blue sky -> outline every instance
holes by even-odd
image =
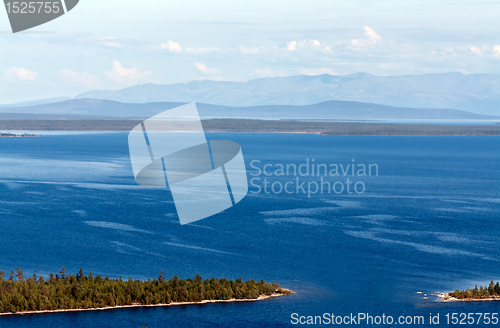
[[[24,32],[12,34],[5,10],[0,10],[0,104],[60,96],[72,96],[91,89],[118,89],[137,84],[150,83],[168,84],[203,79],[240,81],[273,76],[333,74],[341,75],[364,71],[376,75],[397,75],[451,72],[500,74],[500,25],[498,21],[500,1],[349,1],[319,0],[298,1],[176,0],[172,1],[82,0],[75,9],[56,20]]]

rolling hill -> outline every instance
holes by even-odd
[[[327,101],[312,105],[271,105],[240,107],[224,106],[201,103],[197,104],[201,118],[233,118],[307,120],[499,120],[500,116],[493,116],[481,115],[459,110],[447,109],[412,108],[396,107],[359,102],[341,101]],[[99,119],[113,118],[128,119],[144,119],[169,109],[184,104],[180,102],[159,102],[142,104],[138,103],[123,103],[115,101],[95,99],[75,99],[54,103],[20,107],[8,107],[0,108],[0,119],[84,119],[88,118]]]

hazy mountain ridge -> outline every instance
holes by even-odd
[[[198,103],[197,107],[202,118],[235,118],[272,119],[343,120],[424,120],[428,119],[459,120],[477,120],[500,119],[500,116],[486,116],[453,109],[430,109],[394,107],[360,102],[338,101],[329,101],[311,105],[296,106],[288,105],[275,105],[240,107],[235,107]],[[106,118],[145,119],[169,109],[185,104],[180,102],[160,102],[143,104],[137,103],[122,103],[114,101],[95,99],[75,99],[56,103],[22,107],[0,108],[0,119],[59,119]]]
[[[486,74],[439,73],[419,75],[389,76],[375,76],[364,72],[342,76],[325,75],[313,76],[301,75],[297,76],[265,78],[242,82],[211,81],[207,80],[168,85],[150,84],[138,85],[115,91],[98,90],[86,92],[76,96],[75,99],[89,98],[111,100],[127,103],[173,102],[196,102],[239,107],[269,105],[308,105],[331,100],[355,101],[399,107],[422,108],[453,108],[486,115],[500,115],[500,75]]]
[[[70,100],[73,98],[69,97],[56,97],[52,98],[42,99],[15,103],[9,104],[5,104],[1,105],[0,103],[0,108],[9,107],[19,107],[32,106],[44,104],[48,104],[65,101],[66,100]]]

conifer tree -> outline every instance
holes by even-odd
[[[159,280],[158,280],[160,284],[164,283],[165,279],[163,273],[163,271],[160,271]]]
[[[60,274],[62,279],[66,279],[66,268],[63,266],[60,271]]]

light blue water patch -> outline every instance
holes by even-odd
[[[288,218],[267,218],[263,220],[267,223],[271,225],[285,223],[294,223],[307,225],[314,226],[322,226],[326,225],[326,223],[320,220],[311,218],[301,217],[290,217]]]
[[[153,232],[148,231],[140,229],[134,227],[129,225],[110,222],[92,221],[84,221],[82,222],[86,224],[95,227],[110,229],[125,231],[140,232],[140,233],[153,234]]]

